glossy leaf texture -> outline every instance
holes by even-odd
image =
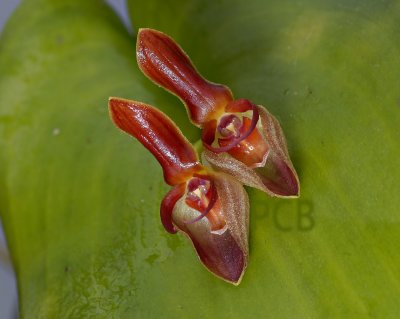
[[[398,296],[400,292],[400,196],[398,159],[400,155],[400,110],[399,5],[397,1],[346,0],[264,1],[225,0],[219,1],[130,1],[133,26],[156,28],[174,37],[189,55],[201,73],[210,81],[227,84],[238,98],[243,97],[265,106],[279,119],[287,139],[290,154],[302,185],[302,198],[294,200],[271,199],[259,191],[250,190],[250,260],[240,287],[234,287],[215,278],[204,269],[183,236],[170,236],[161,226],[157,209],[166,190],[158,164],[142,146],[116,130],[108,119],[107,102],[109,96],[122,96],[155,105],[170,115],[191,141],[199,137],[179,100],[158,89],[139,72],[135,60],[134,41],[102,1],[32,0],[23,2],[0,38],[0,212],[18,277],[22,318],[315,318],[398,318]]]

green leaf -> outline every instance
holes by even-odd
[[[229,85],[237,97],[245,97],[265,106],[279,118],[288,140],[289,150],[301,179],[302,194],[300,199],[291,201],[271,199],[259,192],[251,191],[251,217],[250,263],[240,288],[221,287],[218,283],[204,281],[198,286],[186,277],[172,303],[168,297],[156,301],[167,317],[178,317],[180,305],[184,304],[187,314],[197,313],[199,317],[232,318],[255,318],[260,317],[283,318],[395,318],[399,316],[398,298],[400,291],[400,195],[400,129],[400,46],[399,1],[336,0],[328,1],[249,1],[243,0],[199,1],[129,1],[134,26],[157,28],[173,36],[187,52],[199,69],[209,80]]]
[[[185,237],[165,233],[159,221],[159,204],[166,191],[158,164],[139,143],[118,131],[110,122],[107,111],[107,96],[131,98],[155,105],[168,113],[194,142],[199,132],[189,124],[182,104],[139,74],[134,57],[134,42],[114,15],[101,1],[53,0],[30,0],[23,3],[10,21],[0,40],[0,211],[17,274],[22,318],[29,318],[340,318],[397,318],[400,287],[400,196],[398,159],[400,154],[400,75],[399,4],[395,1],[352,0],[302,1],[225,0],[207,1],[132,1],[130,5],[134,27],[155,27],[173,36],[189,54],[202,73],[211,80],[229,85],[237,97],[245,97],[265,106],[279,118],[288,140],[289,150],[301,180],[302,196],[297,200],[276,200],[251,189],[251,214],[250,263],[241,285],[234,287],[213,277],[202,267]]]

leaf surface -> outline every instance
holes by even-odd
[[[202,74],[211,81],[228,85],[237,98],[247,98],[264,106],[279,119],[288,141],[289,151],[301,181],[301,198],[297,200],[272,199],[257,191],[251,190],[250,260],[246,275],[238,289],[220,287],[218,283],[203,280],[199,286],[185,278],[173,303],[167,298],[156,301],[170,317],[177,317],[182,301],[188,314],[194,308],[198,317],[235,318],[397,318],[400,314],[397,302],[400,291],[400,199],[399,168],[400,146],[400,44],[399,3],[395,1],[281,1],[245,0],[217,1],[145,1],[130,0],[132,23],[137,27],[156,28],[172,36],[186,51]],[[166,274],[173,284],[179,274]]]
[[[165,233],[159,219],[159,205],[168,188],[163,184],[161,167],[138,142],[116,130],[107,113],[108,96],[131,98],[155,105],[170,115],[193,142],[200,134],[189,122],[181,102],[153,85],[139,73],[134,56],[134,42],[114,15],[101,1],[31,0],[23,3],[10,21],[0,40],[0,210],[18,279],[22,318],[214,318],[399,318],[398,297],[400,293],[400,192],[398,160],[400,156],[400,75],[399,4],[395,1],[247,1],[242,0],[200,1],[130,1],[130,9],[134,27],[154,27],[173,36],[187,52],[202,74],[210,80],[229,85],[237,98],[243,97],[265,106],[279,119],[288,141],[289,151],[301,181],[301,198],[297,200],[274,200],[260,192],[251,190],[250,261],[241,285],[234,287],[211,276],[199,262],[186,237]]]

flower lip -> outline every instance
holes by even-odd
[[[247,138],[253,131],[256,127],[259,119],[259,114],[257,106],[251,103],[252,117],[251,123],[247,131],[241,134],[237,137],[231,138],[230,144],[220,147],[213,147],[212,144],[215,138],[215,130],[219,128],[216,126],[216,122],[212,121],[208,122],[210,126],[215,126],[214,135],[211,128],[206,128],[203,132],[202,138],[204,146],[209,150],[216,153],[220,153],[229,151],[233,148],[239,143]]]
[[[248,257],[249,207],[248,196],[240,182],[228,175],[221,173],[213,173],[209,176],[213,179],[218,195],[218,199],[215,205],[224,221],[224,226],[213,231],[213,224],[208,218],[204,218],[195,223],[185,223],[184,221],[193,219],[198,216],[198,211],[186,203],[185,198],[181,198],[176,202],[172,216],[173,222],[177,229],[186,235],[191,241],[201,261],[208,270],[218,277],[232,284],[237,285],[239,284],[247,265]]]

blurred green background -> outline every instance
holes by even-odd
[[[3,231],[0,218],[0,319],[10,319],[17,318],[17,295],[15,277],[11,264],[6,242]],[[12,12],[19,3],[19,0],[3,0],[0,4],[0,32],[1,32],[6,21]]]

